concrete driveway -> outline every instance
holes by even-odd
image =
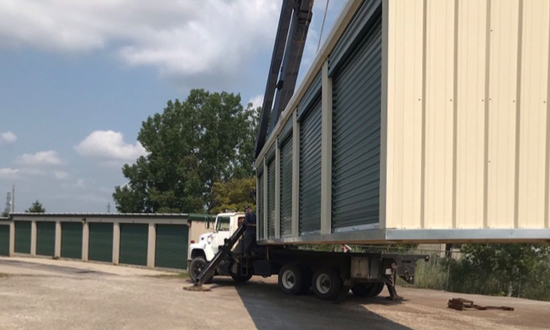
[[[397,303],[390,302],[382,298],[360,299],[350,295],[338,302],[320,301],[312,295],[300,296],[286,296],[279,292],[275,278],[258,278],[242,285],[235,285],[230,279],[221,278],[212,283],[210,292],[193,292],[181,290],[185,286],[191,286],[190,282],[171,273],[131,267],[35,258],[0,258],[0,275],[0,293],[0,329],[239,329],[456,329],[548,329],[546,315],[550,309],[550,303],[508,298],[487,297],[423,290],[400,288],[400,293],[406,297],[405,301]],[[474,311],[462,312],[446,309],[446,301],[453,297],[461,297],[473,300],[480,304],[495,305],[508,305],[516,308],[515,312],[493,311]]]

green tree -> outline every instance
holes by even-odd
[[[149,154],[139,158],[134,165],[125,164],[121,170],[129,182],[125,185],[116,187],[113,195],[118,212],[195,212],[210,211],[214,206],[212,191],[215,182],[253,175],[253,152],[255,135],[258,118],[258,109],[253,109],[251,103],[244,109],[239,95],[224,92],[220,93],[213,93],[200,89],[194,89],[183,103],[178,100],[168,102],[163,112],[154,115],[144,121],[137,138]]]
[[[461,247],[461,252],[464,253],[463,262],[463,267],[476,274],[481,278],[492,277],[499,286],[499,290],[509,296],[518,294],[521,287],[521,283],[525,283],[536,271],[539,264],[547,260],[550,249],[549,245],[539,244],[466,244]]]
[[[31,206],[30,208],[25,211],[25,212],[30,213],[45,213],[46,211],[42,204],[38,201],[40,200],[36,200]]]
[[[0,215],[0,217],[5,217],[3,218],[8,217],[9,217],[9,212],[5,211],[3,211]]]
[[[256,177],[248,177],[250,178],[235,179],[228,181],[215,183],[212,190],[214,198],[214,206],[211,211],[214,214],[228,210],[243,211],[245,206],[249,205],[254,208],[255,202],[255,196],[254,196],[256,184]]]

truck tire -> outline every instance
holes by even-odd
[[[312,280],[312,289],[315,295],[319,298],[323,300],[334,300],[339,297],[343,290],[343,285],[342,280],[338,274],[334,269],[325,267],[317,270],[314,274]]]
[[[356,283],[351,289],[354,295],[358,296],[359,297],[375,297],[379,295],[383,289],[384,287],[384,283]]]
[[[189,267],[189,273],[190,277],[194,283],[196,282],[196,278],[200,273],[207,265],[207,264],[206,260],[202,257],[196,257],[190,262]],[[211,278],[205,279],[204,283],[210,283],[212,280],[213,275]]]
[[[278,284],[283,293],[291,295],[295,295],[300,294],[309,289],[309,284],[310,283],[306,282],[307,278],[306,273],[303,268],[298,265],[294,264],[286,264],[280,269],[278,277]]]
[[[374,283],[355,283],[351,289],[351,290],[355,296],[362,297],[369,297],[369,295],[372,290]]]
[[[244,283],[250,280],[253,275],[253,273],[251,269],[250,268],[247,275],[237,274],[239,273],[234,273],[232,270],[233,267],[230,266],[229,269],[230,269],[229,273],[233,280],[238,283]]]
[[[383,290],[385,285],[386,284],[382,282],[380,283],[375,283],[372,285],[376,287],[374,287],[370,297],[375,297],[379,295]]]

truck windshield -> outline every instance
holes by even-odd
[[[230,217],[218,217],[216,228],[216,230],[217,232],[222,231],[229,231],[230,229]]]

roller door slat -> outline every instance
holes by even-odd
[[[89,223],[89,244],[88,259],[96,261],[113,262],[113,223]]]
[[[188,245],[188,226],[184,225],[156,225],[155,267],[162,267],[183,269],[187,269]]]
[[[379,222],[380,139],[381,97],[381,25],[379,21],[375,27],[352,54],[345,64],[334,74],[333,83],[334,92],[333,99],[333,134],[332,225],[333,229],[376,223]]]
[[[146,266],[147,264],[148,238],[148,224],[120,224],[120,263],[125,264],[141,265]]]

